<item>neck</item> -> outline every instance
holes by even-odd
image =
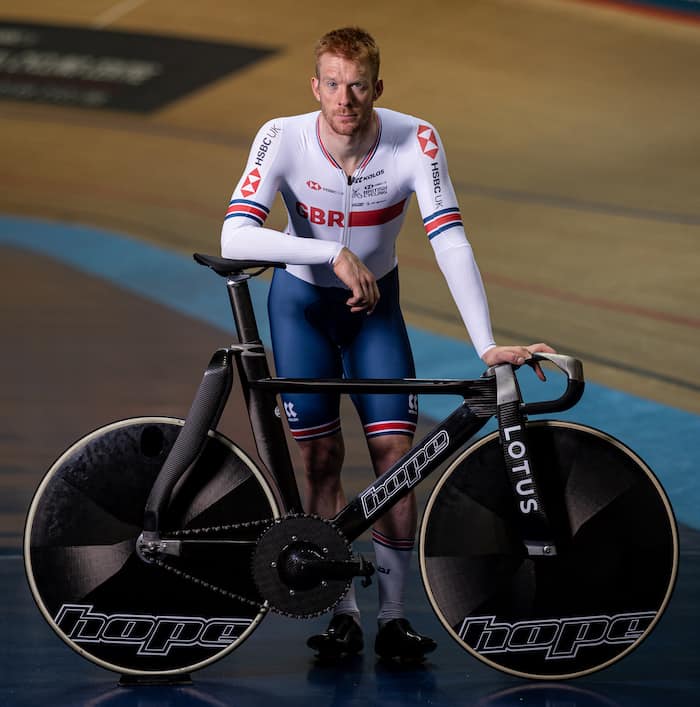
[[[327,122],[321,113],[319,117],[319,129],[321,139],[326,149],[343,169],[347,176],[352,176],[361,162],[365,157],[376,139],[379,127],[377,115],[373,112],[370,121],[361,131],[350,135],[345,135],[335,132]]]

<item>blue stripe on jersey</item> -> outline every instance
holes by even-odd
[[[269,213],[269,208],[260,203],[244,199],[235,199],[230,202],[226,213],[225,220],[234,217],[245,217],[256,221],[259,225],[263,225]]]
[[[452,207],[437,211],[423,219],[424,227],[430,240],[447,229],[454,227],[463,227],[463,223],[461,219],[459,208]]]
[[[436,211],[423,219],[423,223],[426,225],[430,222],[442,216],[449,214],[459,214],[459,208],[455,207],[450,207],[452,208],[448,208]]]
[[[440,228],[436,230],[431,232],[428,236],[429,240],[431,240],[438,235],[443,232],[451,228],[456,227],[463,227],[463,223],[460,219],[459,221],[455,221],[447,224]]]

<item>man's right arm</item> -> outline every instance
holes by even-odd
[[[341,244],[308,238],[298,238],[264,226],[278,190],[287,160],[294,157],[287,154],[284,143],[284,120],[276,119],[263,125],[253,142],[244,173],[233,191],[221,232],[221,252],[224,258],[266,260],[296,264],[332,264],[342,249]]]
[[[338,242],[298,237],[263,227],[285,172],[286,160],[298,158],[298,155],[288,155],[284,145],[284,121],[275,120],[265,124],[258,133],[252,147],[245,170],[232,195],[221,232],[221,252],[223,257],[247,260],[258,260],[306,265],[326,264],[333,268],[336,275],[353,293],[347,302],[352,311],[373,311],[379,296],[376,279],[357,256]]]

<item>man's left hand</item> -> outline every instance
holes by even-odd
[[[539,343],[527,346],[496,346],[486,351],[482,356],[482,360],[489,366],[505,363],[510,363],[514,365],[522,365],[528,360],[532,358],[532,354],[537,352],[552,353],[557,353],[553,348],[544,343]],[[535,363],[533,367],[538,377],[542,381],[546,380],[545,376],[539,364]]]

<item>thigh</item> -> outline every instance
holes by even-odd
[[[346,375],[350,377],[386,379],[415,377],[415,368],[408,335],[399,304],[398,274],[395,269],[379,281],[381,296],[378,306],[372,314],[366,317],[361,328],[351,343],[342,351]],[[415,429],[418,414],[417,395],[397,394],[360,395],[353,398],[368,436],[391,434],[412,435]]]
[[[300,378],[334,378],[342,376],[342,364],[338,349],[324,332],[312,323],[307,315],[307,310],[320,300],[323,293],[316,287],[278,269],[274,275],[268,299],[268,309],[276,374],[281,377]],[[339,398],[338,394],[311,393],[307,394],[286,394],[282,396],[286,416],[293,435],[298,440],[309,439],[337,432],[339,428]]]

